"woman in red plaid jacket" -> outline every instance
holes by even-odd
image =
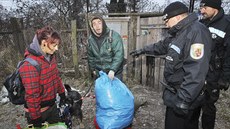
[[[41,127],[43,122],[47,121],[49,124],[60,122],[59,113],[55,102],[56,100],[56,94],[58,93],[61,99],[61,103],[65,98],[65,92],[63,84],[58,72],[57,63],[55,57],[54,52],[58,50],[58,46],[61,41],[59,34],[50,27],[44,27],[44,28],[37,30],[32,43],[28,47],[25,52],[25,58],[31,58],[37,61],[40,66],[41,70],[40,72],[31,64],[28,62],[24,62],[22,66],[21,66],[19,70],[22,81],[25,88],[25,97],[26,103],[24,104],[25,110],[25,115],[29,124],[33,124],[34,127]]]

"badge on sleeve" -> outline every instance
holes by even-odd
[[[201,59],[203,57],[204,51],[204,44],[199,43],[195,43],[191,45],[190,52],[190,56],[194,59]]]

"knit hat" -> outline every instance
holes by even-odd
[[[200,7],[206,6],[214,8],[219,10],[221,8],[221,4],[222,4],[221,0],[202,0],[200,4]]]
[[[180,14],[187,13],[188,11],[188,9],[185,4],[182,3],[177,1],[178,2],[174,2],[170,4],[164,9],[163,13],[164,17],[163,15],[163,20],[166,20],[170,18]]]

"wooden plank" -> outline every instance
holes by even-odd
[[[154,86],[154,66],[155,68],[154,64],[155,65],[154,61],[155,57],[148,55],[146,55],[146,66],[147,68],[146,73],[147,71],[146,76],[146,85],[152,87]]]
[[[77,24],[76,20],[72,20],[71,23],[71,37],[72,49],[73,61],[75,73],[75,76],[78,77],[80,76],[79,67],[78,61],[78,57],[77,44],[78,46],[77,37]]]
[[[128,36],[129,34],[128,39],[128,53],[129,53],[134,50],[136,50],[136,39],[135,37],[136,31],[135,27],[136,29],[136,18],[135,16],[131,16],[130,19],[130,23],[128,29],[129,27]],[[137,68],[136,65],[137,67],[136,59],[129,55],[127,55],[127,62],[132,64],[129,66],[131,67],[127,67],[127,73],[132,73],[127,75],[129,77],[127,78],[132,78],[137,79],[136,75],[137,75],[135,68]]]
[[[160,59],[159,58],[155,58],[155,63],[154,76],[155,74],[154,83],[154,88],[157,89],[159,84],[159,80],[160,66]]]
[[[160,68],[159,72],[160,70],[159,75],[159,80],[160,78],[159,82],[164,80],[164,71],[165,65],[164,67],[165,61],[165,59],[164,58],[160,58]],[[158,83],[158,91],[162,91],[163,89],[163,87],[161,83]]]
[[[20,53],[23,57],[24,53],[26,47],[24,37],[22,32],[23,26],[23,22],[21,17],[21,19],[15,18],[11,18],[10,21],[12,26],[13,34],[13,38],[15,45],[15,50],[19,50]]]
[[[10,31],[6,32],[0,32],[0,35],[6,35],[13,34],[13,31]]]

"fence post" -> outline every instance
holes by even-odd
[[[135,64],[136,66],[135,58],[134,58],[128,54],[131,52],[131,51],[136,49],[136,42],[137,26],[137,16],[131,16],[129,24],[128,44],[128,50],[127,61],[129,65],[127,68],[127,73],[131,73],[132,74],[127,74],[127,78],[134,78],[134,76],[136,80],[138,78],[136,74],[135,67],[136,67]]]
[[[26,44],[24,38],[23,32],[22,31],[23,27],[23,23],[22,18],[16,18],[12,17],[10,20],[12,27],[13,34],[13,38],[15,45],[15,50],[19,50],[20,53],[23,57],[24,53],[26,47]]]
[[[80,76],[79,67],[78,61],[78,57],[77,44],[78,46],[77,39],[77,24],[76,20],[72,20],[71,23],[71,37],[72,49],[73,63],[75,72],[75,76],[78,77]]]

